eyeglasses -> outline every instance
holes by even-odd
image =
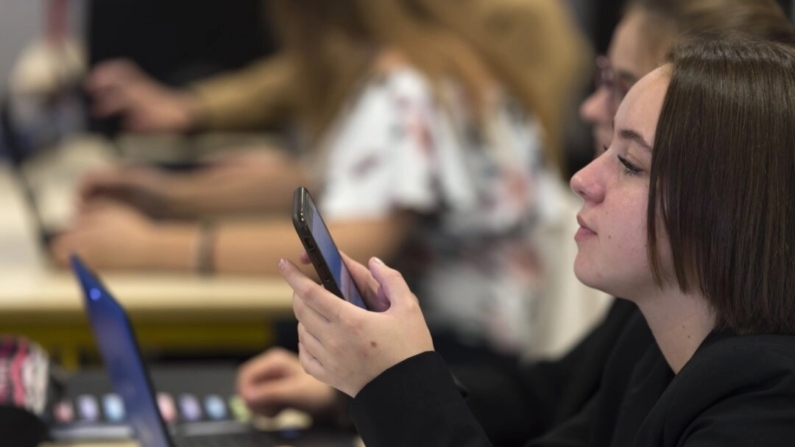
[[[595,84],[597,89],[604,88],[610,92],[610,111],[613,116],[617,110],[620,103],[626,95],[632,86],[615,73],[607,56],[598,56],[596,60],[597,69],[595,75]]]

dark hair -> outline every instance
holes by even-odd
[[[738,36],[713,36],[684,43],[672,52],[669,66],[671,79],[657,126],[650,178],[648,221],[649,257],[656,281],[663,283],[657,241],[659,222],[669,237],[676,279],[681,290],[686,292],[694,288],[704,295],[716,312],[718,328],[730,328],[741,334],[760,333],[795,333],[795,50],[790,46]]]
[[[645,36],[648,45],[660,50],[661,55],[665,54],[679,36],[693,33],[716,32],[724,33],[729,32],[746,34],[761,39],[791,44],[795,44],[795,30],[778,3],[773,0],[630,0],[627,6],[629,11],[640,9],[649,16]]]

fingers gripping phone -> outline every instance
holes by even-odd
[[[306,188],[300,187],[295,190],[293,201],[293,223],[305,249],[323,285],[327,290],[341,298],[363,309],[367,309],[366,305],[343,261],[342,257],[314,203]]]

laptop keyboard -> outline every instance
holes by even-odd
[[[254,432],[248,433],[224,434],[200,436],[178,437],[174,439],[176,447],[271,447],[276,445],[274,438],[264,433]]]

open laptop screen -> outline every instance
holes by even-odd
[[[127,414],[127,419],[134,431],[142,447],[171,447],[170,438],[161,417],[153,390],[152,384],[144,365],[132,326],[124,310],[86,266],[76,256],[71,259],[72,268],[80,283],[84,294],[86,310],[95,339],[98,343],[105,365],[115,389],[122,398]]]

